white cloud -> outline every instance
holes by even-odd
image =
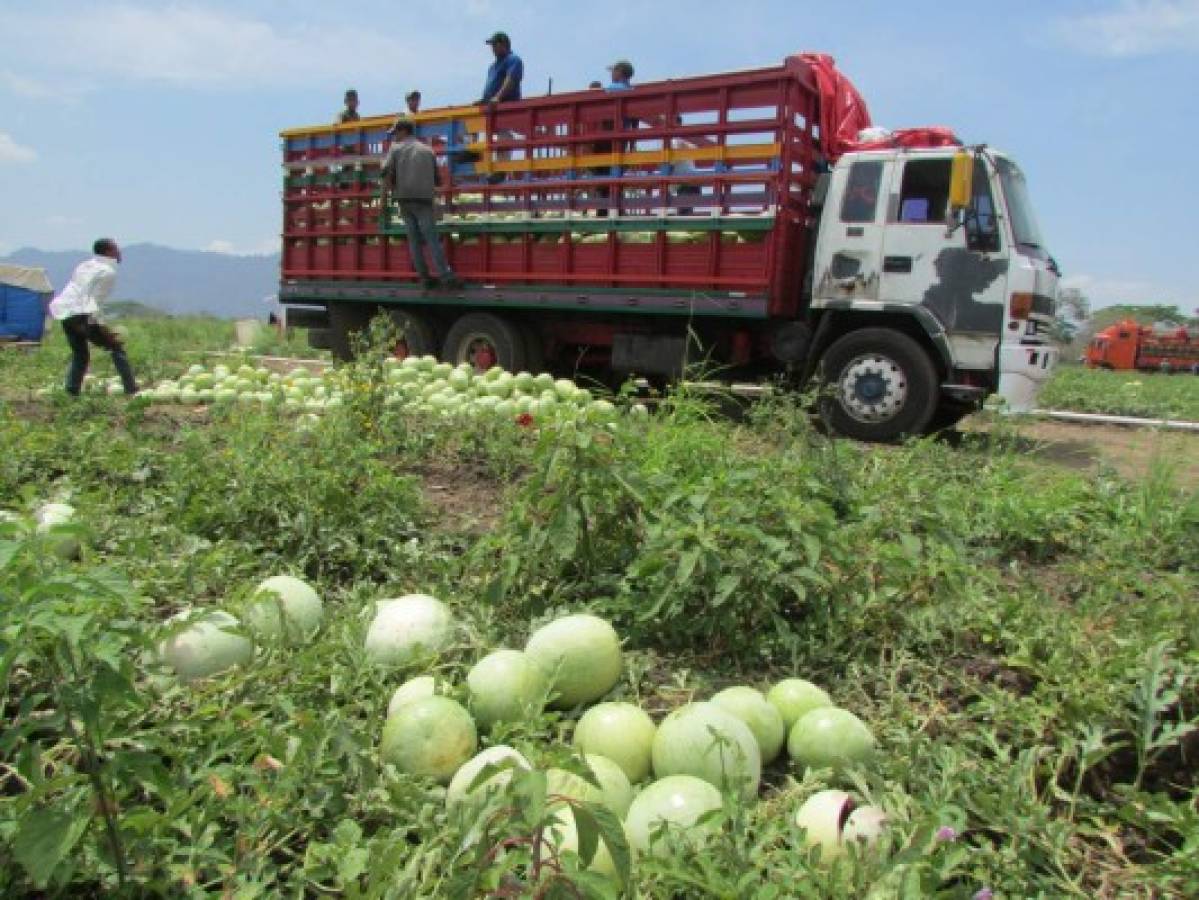
[[[0,89],[15,96],[30,100],[74,103],[91,90],[87,87],[79,84],[52,84],[8,71],[0,71]]]
[[[238,247],[231,241],[224,239],[213,239],[207,246],[203,248],[205,252],[239,256],[255,256],[268,255],[278,252],[280,243],[279,238],[267,238],[250,247]]]
[[[157,81],[196,87],[246,87],[339,82],[367,73],[394,73],[399,60],[410,70],[432,69],[438,59],[444,60],[452,49],[426,40],[408,40],[382,29],[355,26],[275,25],[259,19],[194,5],[144,6],[117,3],[76,10],[68,14],[0,14],[0,32],[24,35],[25,45],[54,47],[55,65],[60,69],[141,81]],[[37,90],[37,85],[21,82],[26,91]]]
[[[1052,26],[1060,40],[1077,50],[1091,54],[1122,58],[1178,51],[1199,51],[1199,0],[1123,0],[1116,6],[1106,11],[1058,18]]]
[[[8,163],[14,164],[31,163],[37,159],[37,152],[29,147],[19,144],[7,132],[0,132],[0,165]]]

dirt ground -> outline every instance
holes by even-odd
[[[1172,432],[1126,426],[1081,424],[1041,420],[1031,420],[1017,425],[1018,434],[1028,442],[1026,451],[1049,462],[1079,470],[1093,470],[1107,466],[1130,478],[1143,478],[1158,461],[1165,462],[1172,470],[1180,485],[1199,490],[1199,434],[1184,432]],[[969,419],[962,423],[962,432],[985,430],[986,425],[976,425]]]
[[[482,534],[491,530],[503,515],[502,502],[504,485],[500,484],[483,470],[456,465],[451,461],[435,461],[416,467],[416,474],[420,477],[426,502],[437,513],[438,527],[446,532]]]

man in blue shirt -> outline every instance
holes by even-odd
[[[608,67],[611,77],[611,82],[605,89],[609,91],[618,91],[631,89],[631,79],[634,74],[634,68],[631,62],[624,60],[620,60]]]
[[[512,52],[510,39],[505,32],[497,32],[485,42],[491,46],[496,60],[489,66],[481,103],[497,103],[521,99],[521,82],[523,75],[523,64],[519,56]]]

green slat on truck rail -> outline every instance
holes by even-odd
[[[623,217],[625,218],[504,220],[498,221],[439,221],[438,232],[465,234],[539,234],[598,233],[747,231],[762,232],[771,230],[775,223],[774,217],[719,217],[715,218]],[[403,235],[405,231],[402,223],[397,222],[389,227],[384,224],[379,233],[387,235]]]

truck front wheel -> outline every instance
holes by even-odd
[[[931,421],[937,405],[938,393],[936,370],[927,353],[915,340],[900,332],[882,328],[867,328],[848,333],[835,341],[821,359],[822,394],[819,404],[821,417],[830,430],[854,439],[876,442],[888,442],[923,433]]]

